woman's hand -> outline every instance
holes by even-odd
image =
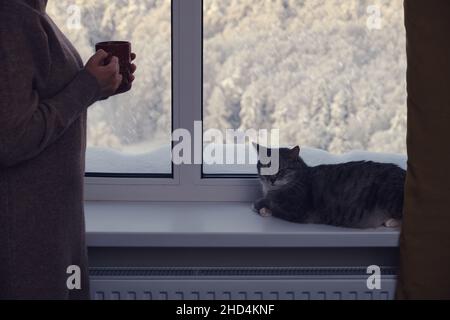
[[[128,78],[126,82],[128,86],[128,89],[124,91],[121,91],[120,94],[127,92],[132,89],[132,84],[135,79],[135,78],[134,74],[137,68],[135,64],[131,63],[130,66],[130,74],[128,74]],[[131,61],[135,60],[136,59],[136,55],[135,53],[131,53]]]
[[[137,68],[135,64],[131,64],[131,75],[129,79],[129,82],[132,83],[135,79],[135,78],[134,74]],[[131,53],[131,61],[135,60],[136,59],[136,55],[135,53]]]
[[[117,57],[112,57],[109,63],[105,65],[105,60],[109,57],[108,53],[103,50],[99,50],[90,58],[85,67],[86,70],[96,78],[100,86],[101,92],[101,96],[105,98],[115,94],[122,81],[122,75],[119,73],[120,69],[119,65],[119,61]],[[134,80],[134,76],[132,76],[131,82]]]

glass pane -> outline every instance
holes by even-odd
[[[73,43],[85,61],[94,53],[94,43],[111,40],[126,40],[131,42],[133,51],[137,54],[138,69],[132,91],[98,103],[90,108],[88,118],[88,133],[87,172],[96,173],[129,173],[168,174],[172,173],[171,156],[171,132],[172,128],[171,103],[171,1],[165,0],[94,0],[59,0],[48,2],[48,13]]]
[[[231,128],[243,131],[250,129],[279,129],[280,145],[315,148],[338,154],[356,150],[396,153],[406,153],[406,46],[402,0],[367,1],[361,0],[238,0],[234,1],[204,0],[204,55],[203,88],[204,128],[224,130]],[[204,165],[204,173],[256,173],[255,165],[237,166]],[[239,145],[240,152],[245,152],[245,146]],[[233,143],[224,139],[223,143]]]

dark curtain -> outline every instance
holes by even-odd
[[[397,294],[397,299],[450,299],[450,0],[405,0],[405,20],[407,35],[407,47],[408,69],[407,77],[408,89],[408,169],[405,193],[404,219],[400,243],[400,270]]]

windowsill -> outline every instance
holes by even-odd
[[[185,202],[181,203],[167,202],[88,202],[85,207],[87,235],[87,244],[91,247],[292,247],[394,247],[398,246],[399,230],[385,228],[365,230],[340,228],[321,225],[306,225],[290,223],[273,218],[263,218],[251,211],[249,203],[211,203]]]

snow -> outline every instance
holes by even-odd
[[[371,157],[404,163],[404,157],[400,155],[406,153],[406,76],[405,37],[402,0],[204,0],[204,120],[206,129],[280,129],[281,144],[308,146],[302,149],[308,161],[333,161],[362,157]],[[91,56],[95,42],[107,40],[130,40],[138,57],[139,69],[132,92],[97,103],[89,112],[87,169],[92,172],[131,172],[170,173],[171,93],[171,5],[169,0],[57,0],[49,1],[48,10],[49,14],[73,42],[85,61]],[[215,172],[253,172],[254,168],[240,167],[206,166],[205,170]],[[373,22],[374,7],[380,10],[380,28],[369,28],[368,22]],[[76,25],[76,8],[79,8],[81,23]],[[355,152],[347,153],[353,150],[365,150],[373,153]],[[309,150],[326,150],[314,152],[309,160]],[[341,156],[332,156],[325,151]]]
[[[167,145],[146,154],[132,155],[103,148],[89,148],[87,154],[87,172],[94,172],[127,173],[159,172],[163,172],[167,173],[171,172],[171,167],[170,162],[165,161],[171,154],[171,146]],[[353,161],[373,161],[381,163],[393,163],[406,170],[407,166],[407,159],[405,155],[389,153],[378,153],[363,151],[354,151],[340,155],[335,155],[323,150],[307,147],[301,147],[301,158],[310,166],[315,166],[323,164],[335,164]],[[204,161],[211,164],[205,166],[204,173],[209,174],[256,174],[256,169],[257,155],[254,148],[243,145],[223,145],[225,155],[233,150],[237,153],[248,156],[245,164],[241,165],[234,165],[214,164],[211,158],[204,152]]]
[[[170,145],[167,145],[146,153],[138,154],[132,154],[118,151],[110,148],[93,147],[87,148],[86,159],[86,172],[95,173],[95,172],[106,173],[125,173],[129,174],[146,173],[161,173],[170,174],[172,171],[171,160],[171,152]]]
[[[83,59],[87,61],[94,52],[95,43],[110,40],[131,40],[133,50],[138,56],[138,69],[132,91],[97,103],[89,109],[88,140],[88,151],[89,155],[87,165],[90,171],[97,172],[134,172],[141,169],[150,170],[143,173],[171,173],[170,153],[159,152],[162,147],[171,144],[171,3],[166,0],[116,0],[112,1],[102,0],[49,0],[47,12],[78,49]],[[166,165],[157,167],[143,163],[146,155],[151,154],[161,156]],[[76,12],[75,7],[80,15],[80,24],[76,24]],[[101,159],[101,162],[91,163],[94,159]],[[100,152],[105,152],[100,156],[96,156]]]
[[[393,163],[406,170],[407,166],[407,157],[403,154],[360,151],[356,150],[341,154],[333,154],[327,151],[309,147],[301,147],[300,155],[307,165],[312,166],[316,166],[324,164],[336,164],[354,161],[372,161],[382,163]],[[246,154],[249,155],[245,165],[241,165],[213,164],[204,166],[204,173],[209,174],[256,174],[257,153],[253,147],[248,147],[244,145],[224,145],[224,154],[229,153],[235,148],[235,152],[241,154],[245,157]],[[204,160],[206,163],[210,162],[207,155],[205,155]]]
[[[281,144],[293,145],[298,144],[319,148],[336,153],[342,153],[356,149],[371,151],[405,153],[406,135],[406,87],[405,83],[406,65],[402,1],[328,0],[285,1],[209,0],[205,2],[204,96],[206,128],[280,128]],[[374,5],[379,7],[382,21],[380,29],[369,29],[367,25],[371,16],[366,10]]]

